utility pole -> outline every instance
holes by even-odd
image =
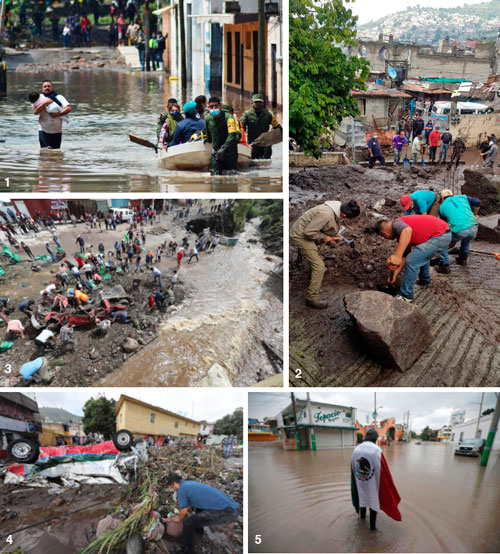
[[[484,393],[483,391],[481,398],[480,406],[479,411],[476,428],[475,437],[475,438],[479,438],[479,428],[481,415],[484,398]]]
[[[497,431],[498,425],[500,418],[500,393],[497,393],[497,400],[495,409],[491,423],[490,428],[484,449],[482,455],[480,465],[482,466],[486,466],[488,462],[489,457],[495,437]]]
[[[266,97],[266,28],[265,5],[265,0],[258,0],[258,90],[257,92],[262,95],[265,100]]]
[[[376,392],[374,392],[374,413],[373,411],[374,425],[376,428],[377,424],[376,426],[377,419],[377,415],[376,408],[377,410],[376,403]]]
[[[296,439],[297,451],[301,451],[300,438],[299,431],[298,427],[297,418],[296,406],[294,393],[292,391],[291,395],[293,411],[294,415],[294,419],[296,435]]]
[[[310,402],[310,394],[311,393],[307,392],[307,401],[308,417],[311,427],[311,446],[313,451],[317,450],[316,446],[315,431],[313,424],[312,414]]]
[[[187,86],[187,78],[186,55],[186,43],[185,30],[184,7],[184,0],[179,0],[179,11],[180,43],[180,54],[181,76],[181,86],[183,91],[185,91]]]
[[[1,0],[0,13],[0,32],[4,31],[3,30],[3,23],[5,14],[6,0]]]

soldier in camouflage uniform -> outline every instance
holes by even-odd
[[[266,109],[263,96],[255,93],[252,97],[253,107],[244,113],[241,119],[241,123],[247,134],[248,145],[250,144],[260,135],[268,131],[270,126],[281,129],[281,126],[272,112]],[[252,146],[252,159],[270,159],[272,154],[272,147],[266,147]]]
[[[221,175],[223,170],[237,170],[238,153],[237,148],[241,135],[238,122],[228,113],[221,110],[221,103],[219,97],[211,97],[209,100],[209,107],[210,113],[206,117],[205,121],[206,125],[206,142],[212,144],[212,154],[210,160],[210,171],[212,175]]]

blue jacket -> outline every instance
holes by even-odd
[[[172,141],[168,144],[169,148],[180,144],[189,142],[189,139],[198,131],[205,129],[205,121],[197,118],[193,116],[189,116],[182,120],[176,125],[174,135]]]

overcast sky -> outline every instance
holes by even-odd
[[[83,406],[88,399],[101,394],[118,401],[121,393],[148,403],[188,417],[198,421],[203,420],[213,422],[227,414],[231,413],[237,408],[244,406],[245,396],[244,391],[233,389],[205,389],[201,388],[187,389],[166,389],[135,389],[131,390],[117,389],[102,389],[74,390],[66,392],[37,392],[36,397],[39,407],[53,407],[62,408],[78,416],[83,416]]]
[[[471,419],[478,416],[481,392],[417,392],[377,391],[378,420],[394,416],[397,422],[401,424],[403,417],[403,412],[410,410],[412,420],[411,428],[419,433],[425,426],[437,429],[450,422],[451,412],[458,409],[466,411],[465,419]],[[362,424],[367,424],[366,415],[370,418],[374,408],[374,391],[351,390],[337,390],[330,392],[311,392],[311,400],[319,401],[344,406],[357,408],[357,420]],[[249,394],[249,418],[262,419],[267,416],[275,416],[292,401],[289,393],[274,392],[270,393],[253,393]],[[486,392],[482,411],[495,406],[496,398],[494,393]],[[306,393],[296,391],[296,398],[306,399]]]
[[[385,0],[381,2],[373,2],[373,0],[355,0],[355,2],[346,4],[359,18],[358,23],[363,24],[368,22],[377,20],[395,12],[406,10],[407,7],[415,7],[418,5],[422,7],[447,8],[459,7],[465,4],[478,4],[486,0],[469,0],[465,1],[445,0]]]

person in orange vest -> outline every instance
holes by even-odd
[[[222,104],[221,107],[222,111],[225,111],[231,115],[238,123],[241,136],[239,143],[244,145],[248,145],[246,139],[246,134],[244,130],[243,126],[241,122],[236,116],[234,112],[234,110],[232,106],[227,104]]]

